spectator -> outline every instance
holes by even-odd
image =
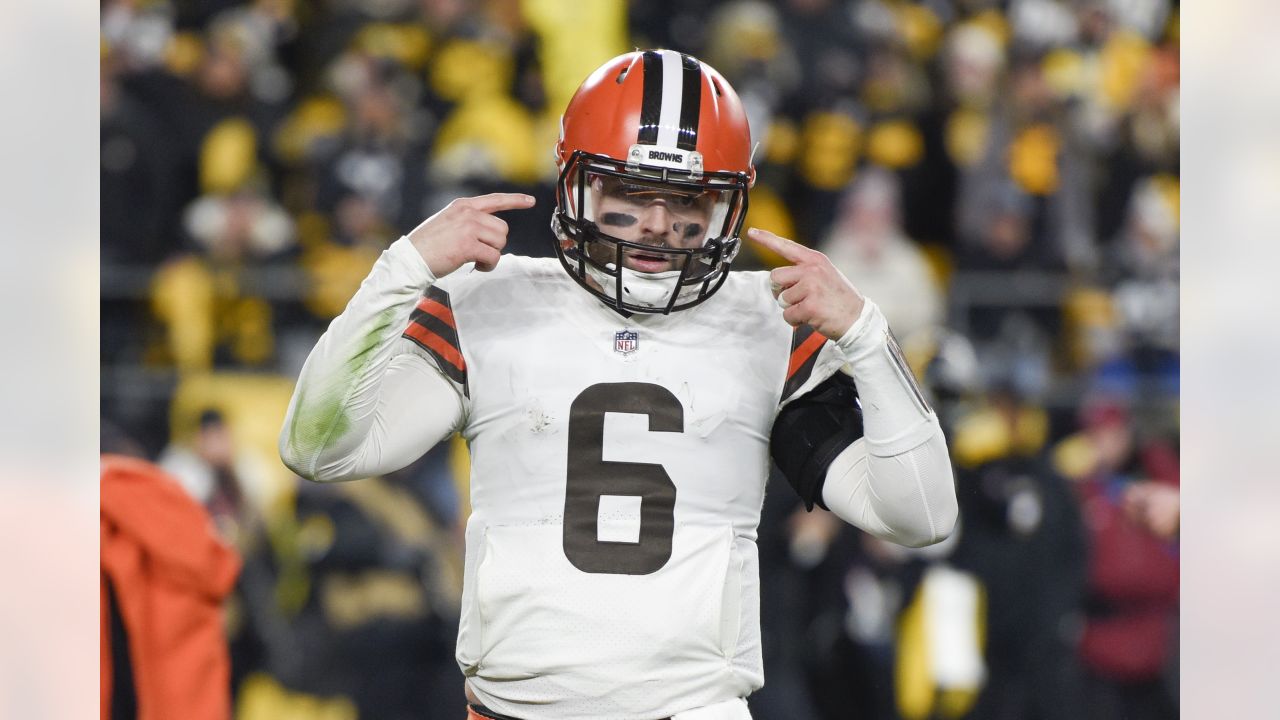
[[[1081,669],[1076,657],[1085,591],[1085,536],[1079,508],[1065,479],[1044,462],[1042,451],[1047,428],[1043,410],[1033,407],[1013,393],[998,390],[987,394],[987,407],[958,422],[954,435],[962,528],[958,544],[948,562],[973,574],[982,582],[986,598],[986,646],[987,680],[971,716],[977,718],[1036,718],[1041,720],[1091,717],[1083,704]]]
[[[833,265],[877,300],[895,333],[905,339],[942,321],[942,297],[923,252],[902,231],[898,180],[892,173],[884,169],[872,167],[861,172],[843,199],[831,233],[819,248],[830,257]]]
[[[1102,720],[1176,717],[1176,694],[1163,681],[1177,647],[1171,640],[1177,620],[1179,565],[1176,549],[1153,535],[1126,515],[1125,493],[1135,480],[1144,479],[1176,487],[1176,463],[1167,462],[1171,452],[1160,444],[1139,444],[1129,412],[1122,404],[1106,398],[1090,401],[1082,415],[1086,436],[1092,449],[1093,467],[1077,485],[1090,540],[1088,603],[1080,654],[1088,672],[1088,717]]]
[[[241,567],[238,555],[212,534],[208,515],[157,467],[140,459],[103,455],[101,479],[102,718],[141,717],[205,720],[231,720],[230,668],[221,603],[230,592]]]
[[[242,550],[246,548],[258,522],[257,514],[263,503],[265,481],[252,456],[237,452],[232,432],[220,411],[209,409],[200,414],[198,431],[188,444],[171,443],[157,460],[160,467],[175,477],[192,497],[203,505],[209,513],[225,542]]]
[[[1131,521],[1145,529],[1161,540],[1171,541],[1178,536],[1180,525],[1180,493],[1178,488],[1151,481],[1137,481],[1125,489],[1123,504],[1127,516]]]
[[[295,613],[276,608],[280,637],[270,645],[262,668],[274,683],[255,681],[245,702],[260,709],[279,688],[329,705],[344,697],[362,717],[396,720],[443,717],[464,702],[451,657],[461,589],[460,533],[431,501],[432,485],[448,481],[434,464],[438,455],[388,477],[332,486],[304,486],[297,499],[298,551],[303,570],[302,599]]]
[[[1085,263],[1094,251],[1089,199],[1092,190],[1083,151],[1077,144],[1061,102],[1054,94],[1039,63],[1023,59],[1011,69],[1008,92],[993,107],[986,126],[981,159],[965,170],[961,178],[957,220],[970,255],[968,265],[980,269],[1062,270],[1067,264]],[[1002,232],[998,221],[1010,213],[1016,214],[1022,226],[1015,232]]]
[[[291,217],[262,191],[244,191],[226,195],[207,195],[193,202],[185,214],[186,227],[200,253],[178,258],[162,267],[152,282],[152,308],[165,331],[167,355],[180,371],[204,370],[225,364],[263,365],[273,360],[275,351],[275,309],[266,295],[279,286],[252,272],[257,264],[284,267],[286,253],[293,248],[294,229]]]
[[[1126,223],[1115,248],[1115,259],[1110,265],[1114,285],[1113,296],[1121,328],[1127,340],[1127,355],[1138,369],[1166,381],[1165,388],[1176,388],[1178,370],[1179,324],[1179,272],[1177,198],[1177,182],[1166,176],[1146,179],[1135,186]]]
[[[161,454],[157,464],[178,481],[186,492],[205,509],[220,539],[244,558],[244,567],[232,591],[226,598],[226,631],[231,660],[230,686],[237,696],[246,676],[261,663],[274,619],[267,617],[261,600],[274,592],[273,581],[262,570],[261,563],[271,552],[268,526],[273,520],[265,470],[253,455],[237,448],[232,430],[220,410],[208,409],[201,412],[194,436],[186,443],[172,442]]]

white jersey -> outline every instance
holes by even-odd
[[[301,476],[323,481],[356,479],[400,469],[456,429],[470,444],[472,517],[468,521],[464,593],[456,658],[481,702],[499,713],[528,720],[600,719],[647,720],[727,706],[746,714],[742,699],[762,685],[756,533],[768,467],[770,433],[779,409],[844,367],[858,384],[866,436],[841,452],[827,471],[821,496],[833,513],[879,538],[914,546],[936,542],[948,535],[957,515],[947,452],[937,420],[914,386],[877,307],[869,299],[855,323],[838,342],[784,322],[764,272],[732,272],[721,290],[700,305],[669,315],[619,315],[578,286],[554,260],[505,256],[490,274],[461,270],[437,281],[407,238],[385,252],[352,300],[316,345],[302,370],[280,438],[282,459]]]
[[[506,256],[492,273],[456,273],[434,284],[413,315],[404,346],[433,359],[464,395],[464,435],[471,452],[471,516],[466,533],[467,555],[457,658],[479,698],[497,712],[529,718],[659,718],[687,708],[745,696],[763,684],[759,626],[756,534],[768,471],[770,430],[780,406],[834,373],[845,362],[829,341],[806,328],[795,330],[783,321],[764,272],[734,272],[715,295],[695,308],[668,315],[620,315],[577,286],[556,260]]]

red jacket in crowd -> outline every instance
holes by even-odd
[[[219,540],[208,514],[174,479],[146,461],[104,454],[101,465],[101,718],[111,718],[113,681],[131,674],[137,720],[229,720],[231,713],[229,650],[224,632],[222,602],[232,590],[240,569],[240,558]],[[124,627],[130,668],[113,668],[112,621]],[[116,658],[127,648],[117,647]]]

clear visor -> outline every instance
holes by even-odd
[[[602,233],[621,240],[674,249],[695,249],[703,247],[710,239],[720,237],[728,210],[730,193],[694,187],[683,187],[587,172],[584,218],[596,224]]]
[[[746,213],[748,177],[740,173],[713,172],[695,176],[668,168],[626,165],[611,158],[576,152],[560,174],[557,192],[558,212],[553,220],[561,262],[582,285],[622,311],[669,312],[694,305],[710,296],[723,282],[740,243],[736,235]]]
[[[625,266],[638,272],[652,273],[681,270],[690,256],[701,257],[700,253],[690,253],[706,246],[709,241],[723,236],[733,193],[689,185],[682,186],[588,171],[579,176],[584,179],[582,218],[593,224],[599,234],[591,259],[601,263],[613,261],[620,243]],[[707,266],[690,268],[689,275],[695,277],[715,269],[708,262],[694,264]]]

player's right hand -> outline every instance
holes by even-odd
[[[492,214],[499,211],[532,208],[535,202],[534,197],[520,193],[492,193],[475,197],[457,199],[424,221],[408,234],[408,238],[421,255],[436,278],[441,278],[469,262],[474,262],[477,270],[491,271],[499,261],[501,251],[507,241],[508,226],[506,222]]]

